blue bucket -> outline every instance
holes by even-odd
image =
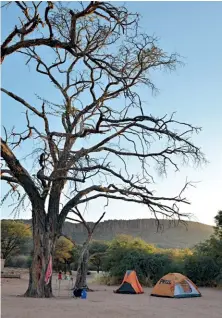
[[[81,295],[81,299],[86,299],[87,297],[87,293],[86,289],[83,289]]]

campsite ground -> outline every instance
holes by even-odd
[[[22,294],[26,289],[28,282],[28,274],[23,274],[21,279],[2,279],[1,283],[2,287],[1,302],[2,313],[1,318],[37,318],[41,317],[54,318],[87,318],[91,317],[96,318],[107,318],[132,317],[147,318],[151,317],[160,318],[164,317],[177,318],[193,317],[210,318],[222,318],[222,290],[202,288],[201,290],[203,297],[190,299],[175,299],[157,298],[149,296],[151,289],[147,288],[143,295],[121,295],[113,293],[113,287],[101,286],[93,284],[89,285],[96,291],[88,293],[88,300],[82,300],[80,299],[76,300],[70,297],[68,287],[70,282],[66,281],[62,281],[59,297],[55,282],[54,284],[54,293],[56,297],[52,299],[29,299],[17,296]]]

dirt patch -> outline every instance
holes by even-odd
[[[94,318],[116,318],[121,317],[149,318],[151,317],[160,318],[164,317],[177,318],[193,317],[198,318],[222,318],[222,290],[202,288],[201,291],[203,297],[199,298],[181,299],[176,299],[156,298],[150,296],[151,289],[146,288],[144,295],[121,295],[113,293],[113,287],[93,285],[89,286],[97,291],[88,294],[87,300],[75,299],[71,297],[70,285],[70,281],[62,281],[60,287],[60,292],[56,283],[56,276],[53,280],[54,282],[53,286],[55,298],[51,299],[29,299],[17,296],[24,293],[28,284],[28,274],[23,274],[21,279],[2,279],[1,283],[2,287],[2,313],[1,318],[37,318],[41,317],[54,318],[88,318],[92,316]]]

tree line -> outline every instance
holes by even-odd
[[[135,269],[142,284],[146,286],[152,286],[165,274],[172,272],[179,272],[189,277],[195,283],[199,286],[218,286],[222,284],[222,211],[219,211],[215,218],[216,224],[213,235],[207,240],[196,245],[191,249],[163,249],[147,243],[140,238],[136,238],[126,235],[119,235],[110,242],[105,242],[92,240],[89,245],[89,255],[88,270],[103,271],[103,274],[100,279],[103,283],[110,284],[115,284],[120,283],[126,270],[131,269]],[[78,262],[82,249],[81,245],[75,245],[68,239],[61,236],[56,245],[54,261],[54,270],[59,271],[67,272],[78,269]],[[10,233],[10,227],[8,232],[3,227],[12,225],[14,230],[17,226],[17,231],[13,230],[15,234],[21,232],[21,239],[15,241],[19,244],[14,250],[9,253],[3,249],[2,252],[6,252],[7,256],[6,265],[8,264],[23,251],[27,251],[27,247],[25,243],[28,239],[27,231],[27,225],[23,224],[25,231],[22,228],[22,222],[4,221],[2,223],[3,232],[2,241],[2,247],[6,246],[5,241],[4,233]],[[24,265],[27,267],[30,262],[29,257]]]

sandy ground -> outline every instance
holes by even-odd
[[[70,283],[62,280],[60,292],[58,296],[58,290],[55,281],[53,286],[54,290],[55,298],[51,299],[29,299],[17,296],[25,292],[28,282],[28,276],[23,274],[21,279],[2,279],[1,283],[2,291],[1,297],[2,312],[1,317],[6,318],[87,318],[91,317],[96,318],[107,318],[128,317],[147,318],[151,317],[160,318],[181,318],[185,317],[196,318],[222,318],[222,290],[210,289],[205,288],[201,289],[203,297],[199,298],[181,299],[177,299],[157,298],[149,296],[151,289],[147,288],[143,295],[119,295],[113,293],[113,287],[90,285],[96,291],[88,293],[88,299],[84,300],[71,298],[68,288]]]

